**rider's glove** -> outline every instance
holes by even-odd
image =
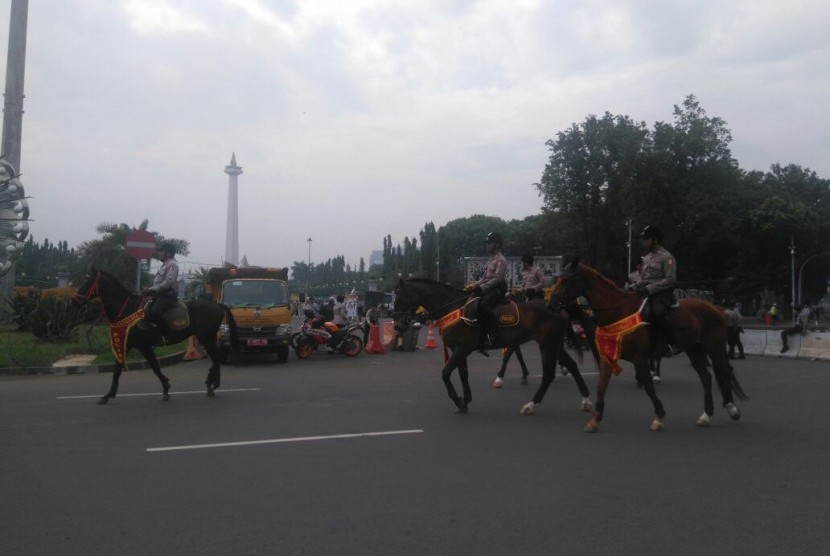
[[[472,291],[472,295],[476,297],[480,297],[484,294],[480,285],[476,285],[473,289]]]
[[[647,287],[641,284],[635,284],[634,286],[634,290],[637,295],[641,297],[646,297],[648,296],[648,292]]]

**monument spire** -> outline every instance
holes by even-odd
[[[238,166],[234,152],[231,159],[230,164],[225,167],[224,172],[229,175],[229,182],[228,205],[226,234],[225,263],[229,263],[235,265],[239,265],[238,210],[238,184],[237,179],[239,175],[243,173],[242,168]]]

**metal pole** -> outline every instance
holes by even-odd
[[[136,262],[136,287],[135,291],[140,293],[141,291],[141,271],[142,261],[137,259]]]
[[[310,236],[307,240],[308,244],[308,261],[305,290],[306,292],[306,298],[309,294],[309,277],[311,270],[311,245],[312,239]]]
[[[803,299],[803,271],[806,265],[813,260],[821,256],[830,255],[830,252],[826,252],[824,253],[820,253],[813,256],[804,261],[800,266],[798,276],[798,292],[797,301],[799,306],[802,305]]]
[[[794,242],[794,237],[795,236],[791,235],[790,251],[791,257],[791,309],[793,313],[793,324],[795,321],[796,293],[795,270],[795,254],[796,248]]]
[[[628,240],[627,244],[628,250],[628,265],[627,269],[628,271],[628,275],[632,274],[631,273],[631,266],[632,244],[632,220],[630,217],[627,221],[628,229]]]
[[[11,5],[4,102],[4,109],[2,133],[2,152],[18,174],[21,173],[20,159],[21,153],[25,66],[27,31],[28,7],[28,0],[12,0]],[[13,297],[13,289],[16,281],[15,270],[13,265],[11,269],[0,281],[0,297]]]

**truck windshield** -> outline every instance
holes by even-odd
[[[229,307],[248,307],[267,308],[287,304],[287,292],[284,284],[278,281],[258,280],[229,280],[224,283],[222,302]]]

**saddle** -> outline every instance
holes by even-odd
[[[186,305],[182,302],[178,302],[176,306],[164,312],[161,317],[160,328],[163,333],[167,334],[187,328],[190,324],[189,312]],[[143,320],[146,324],[146,319]]]
[[[503,298],[495,308],[494,311],[499,327],[509,327],[516,326],[519,321],[519,312],[516,303],[509,299]],[[479,317],[479,308],[478,297],[472,297],[467,302],[462,309],[461,318],[468,326],[477,326]]]

